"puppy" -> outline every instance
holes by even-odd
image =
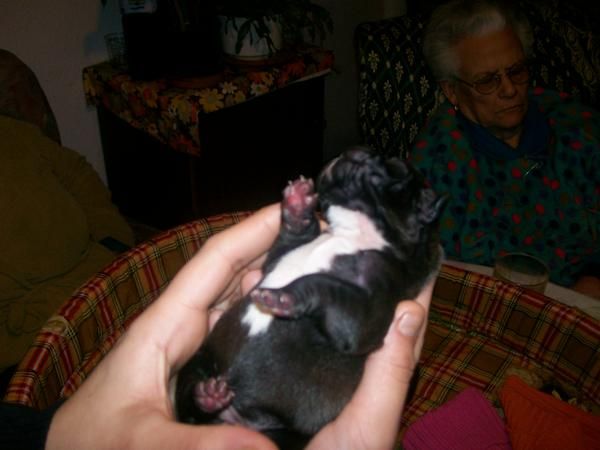
[[[417,171],[398,159],[384,160],[364,149],[353,149],[343,154],[325,167],[318,179],[316,194],[311,180],[299,179],[284,190],[281,229],[263,267],[264,277],[250,293],[224,313],[202,346],[178,374],[175,395],[175,409],[178,420],[188,423],[228,422],[242,424],[264,432],[280,444],[304,443],[321,428],[337,416],[350,399],[360,380],[367,355],[380,346],[393,318],[396,304],[401,299],[414,298],[438,270],[442,255],[436,223],[445,202],[427,188]],[[328,225],[322,230],[316,212],[318,203]]]

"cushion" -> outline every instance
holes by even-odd
[[[128,246],[133,244],[132,231],[110,200],[110,194],[91,165],[77,152],[61,146],[43,134],[37,126],[0,115],[0,209],[4,214],[0,216],[0,336],[0,370],[15,364],[22,358],[40,328],[68,297],[90,277],[114,259],[115,254],[98,243],[105,238],[110,237]]]
[[[0,300],[6,300],[23,294],[31,285],[69,271],[82,259],[88,250],[89,242],[89,231],[85,213],[76,200],[65,188],[57,176],[54,168],[46,154],[57,151],[58,144],[43,135],[36,126],[4,116],[0,116],[0,202],[1,211],[11,211],[0,218],[0,249]]]
[[[469,387],[438,408],[427,413],[410,426],[406,432],[403,442],[403,447],[407,450],[478,450],[484,449],[511,450],[508,434],[502,421],[490,403],[478,389]]]
[[[470,386],[478,388],[495,407],[500,406],[498,394],[510,369],[518,367],[534,373],[552,373],[553,384],[559,386],[591,410],[600,407],[600,361],[600,322],[577,308],[563,304],[536,292],[505,283],[486,275],[443,264],[433,292],[427,331],[417,371],[414,395],[406,405],[401,420],[401,435],[414,422],[430,411],[442,405]]]
[[[581,450],[598,449],[600,444],[600,417],[594,416],[552,396],[536,390],[516,376],[510,376],[506,381],[501,390],[499,395],[505,414],[513,450],[539,449],[552,450]]]

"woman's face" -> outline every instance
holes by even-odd
[[[507,28],[500,31],[492,32],[486,35],[469,37],[459,41],[455,48],[459,61],[459,70],[458,77],[468,83],[473,83],[497,74],[501,76],[501,81],[498,89],[489,94],[482,94],[465,83],[455,80],[446,81],[441,83],[442,89],[448,98],[468,119],[481,125],[499,137],[518,133],[526,112],[528,104],[527,95],[528,83],[517,84],[512,82],[505,73],[525,62],[525,56],[520,41],[512,29]]]

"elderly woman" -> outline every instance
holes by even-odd
[[[527,19],[501,2],[454,0],[435,10],[425,31],[424,54],[445,95],[446,99],[418,137],[410,159],[424,174],[436,190],[450,194],[449,204],[441,221],[442,242],[449,258],[491,266],[498,255],[513,251],[526,252],[543,260],[549,266],[551,281],[600,297],[600,236],[600,145],[600,117],[597,112],[578,103],[567,95],[539,88],[530,90],[528,60],[533,38]]]

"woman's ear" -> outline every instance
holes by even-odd
[[[439,83],[442,90],[447,99],[449,100],[452,105],[457,106],[458,99],[457,98],[455,90],[456,86],[457,85],[453,82],[447,80],[443,80],[439,82]]]

